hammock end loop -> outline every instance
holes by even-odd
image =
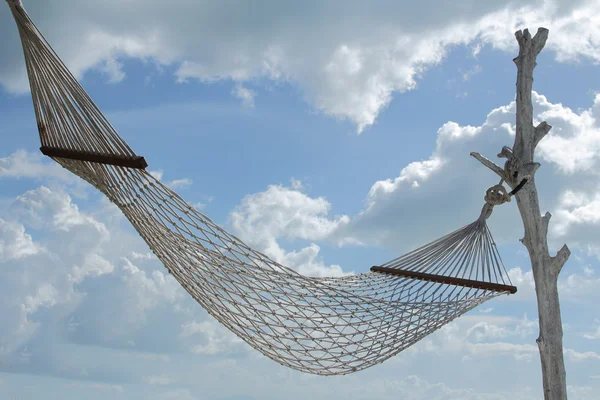
[[[511,201],[510,195],[507,192],[505,188],[502,184],[498,184],[489,188],[486,192],[485,199],[486,203],[494,206],[503,204]]]

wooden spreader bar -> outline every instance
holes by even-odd
[[[45,155],[51,157],[63,158],[83,161],[94,162],[111,165],[140,169],[145,169],[148,165],[143,156],[130,157],[115,155],[108,155],[97,153],[79,151],[56,148],[46,147],[42,146],[39,150]]]
[[[450,277],[432,274],[417,272],[385,267],[374,266],[370,268],[372,272],[378,272],[407,277],[427,281],[436,282],[453,285],[489,290],[501,292],[508,292],[512,294],[517,293],[517,287],[508,285],[466,279]]]

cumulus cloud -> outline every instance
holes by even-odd
[[[559,280],[558,285],[561,294],[569,297],[569,298],[582,300],[586,299],[592,303],[598,295],[598,288],[600,285],[600,278],[594,269],[584,266],[581,271],[567,272],[563,273]]]
[[[232,225],[239,234],[254,244],[259,244],[273,236],[278,237],[298,238],[308,240],[320,240],[331,235],[342,226],[348,223],[350,217],[343,215],[329,219],[328,214],[331,209],[331,205],[324,197],[312,198],[299,190],[303,187],[295,180],[292,189],[281,185],[270,185],[266,191],[246,196],[230,215]]]
[[[319,276],[342,274],[340,266],[328,266],[320,259],[318,242],[330,242],[338,245],[353,244],[383,246],[402,253],[465,225],[479,216],[485,191],[498,178],[468,155],[473,150],[492,158],[503,145],[512,144],[515,130],[514,124],[515,102],[491,110],[482,126],[463,126],[449,121],[439,129],[435,150],[428,159],[410,162],[397,176],[374,183],[366,196],[364,209],[355,216],[332,216],[332,205],[323,197],[311,197],[304,193],[301,182],[293,180],[291,186],[271,185],[263,192],[247,196],[230,215],[232,227],[238,236],[282,264],[291,266],[306,274]],[[593,147],[600,128],[598,124],[600,97],[596,96],[591,108],[575,112],[534,92],[534,121],[547,120],[554,128],[540,144],[537,156],[544,166],[538,172],[536,180],[542,203],[542,213],[549,209],[554,215],[550,227],[550,245],[558,248],[564,240],[573,248],[599,255],[600,244],[597,233],[600,228],[599,193],[597,183],[598,153]],[[522,235],[522,223],[513,202],[495,209],[489,221],[492,231],[499,242],[516,242]],[[593,293],[599,282],[591,268],[582,272],[570,270],[562,275],[559,284],[562,295],[580,299]],[[512,282],[519,287],[518,299],[533,298],[534,284],[532,272],[519,267],[511,267],[508,272]],[[314,242],[298,250],[285,250],[281,243],[285,240]],[[572,144],[592,149],[580,157],[555,149],[570,148]]]
[[[77,178],[61,167],[57,164],[44,159],[39,153],[34,154],[22,150],[18,150],[6,157],[0,159],[0,178],[46,180],[50,179],[60,181],[64,183],[74,182]]]
[[[575,191],[569,190],[565,191],[559,198],[555,223],[552,227],[551,232],[556,239],[562,239],[570,241],[573,245],[583,249],[600,258],[600,244],[597,239],[597,233],[600,226],[600,187],[589,186],[586,190],[579,190]]]
[[[394,94],[413,89],[422,73],[442,61],[451,47],[465,44],[478,50],[487,45],[503,50],[516,52],[513,31],[526,27],[546,26],[553,33],[547,47],[559,61],[600,60],[599,32],[600,6],[595,1],[548,1],[530,0],[523,2],[488,1],[458,6],[435,0],[428,0],[418,4],[402,1],[383,7],[376,7],[357,1],[308,2],[303,4],[268,2],[243,6],[233,1],[203,2],[179,1],[176,6],[166,2],[133,0],[126,4],[113,0],[99,4],[90,0],[79,1],[76,7],[66,3],[49,5],[39,0],[29,0],[26,6],[71,70],[80,78],[88,71],[94,69],[106,74],[110,83],[126,79],[121,60],[132,58],[175,67],[176,79],[181,82],[196,80],[204,82],[231,80],[240,85],[247,81],[262,78],[297,84],[316,109],[334,117],[351,120],[359,131],[374,123],[377,116],[390,102]],[[0,34],[4,39],[0,51],[5,56],[0,63],[0,82],[10,92],[22,92],[28,88],[16,30],[7,12],[0,16]],[[253,95],[242,86],[236,86],[233,94],[249,102]]]
[[[246,196],[241,203],[229,216],[233,230],[242,239],[282,264],[291,266],[306,274],[319,276],[340,274],[343,270],[337,265],[327,266],[319,257],[319,241],[341,245],[354,244],[386,247],[402,253],[476,220],[484,203],[483,198],[486,189],[496,182],[497,177],[468,155],[473,150],[493,158],[504,145],[510,145],[514,140],[515,102],[491,110],[482,126],[462,126],[450,120],[439,129],[435,149],[428,159],[412,162],[402,169],[397,177],[385,179],[374,183],[366,196],[363,210],[354,216],[332,216],[332,205],[323,197],[311,197],[306,194],[300,181],[292,180],[291,186],[271,185],[265,191]],[[548,210],[555,214],[550,226],[550,245],[558,248],[563,240],[573,247],[599,255],[600,243],[596,232],[600,229],[599,192],[597,184],[598,150],[577,158],[574,154],[560,153],[555,148],[570,148],[571,143],[591,148],[600,127],[597,123],[600,97],[596,97],[592,106],[577,113],[534,92],[534,121],[547,120],[554,128],[539,145],[538,159],[546,166],[539,170],[536,180],[542,203],[542,212]],[[498,242],[514,242],[522,236],[522,223],[513,202],[496,209],[488,222]],[[533,296],[534,283],[531,272],[515,267],[509,270],[510,279],[521,288],[519,296]],[[560,281],[563,291],[574,295],[591,281],[578,273]],[[301,240],[314,242],[298,251],[286,251],[281,244],[283,240]]]
[[[475,160],[469,157],[470,151],[477,151],[489,156],[497,153],[502,146],[513,141],[510,128],[514,119],[514,104],[492,110],[483,126],[461,126],[454,122],[448,122],[439,129],[435,150],[428,159],[412,162],[402,169],[397,177],[381,180],[373,184],[366,198],[364,210],[354,217],[346,227],[348,234],[367,244],[389,247],[401,251],[406,251],[416,246],[441,236],[471,222],[477,218],[484,203],[483,198],[486,189],[494,184],[497,178],[484,168],[479,166]],[[503,216],[503,228],[509,228],[507,234],[519,231],[513,227],[519,223],[512,207],[496,207],[494,214]]]
[[[564,352],[566,356],[572,360],[576,361],[595,360],[600,360],[600,354],[596,353],[592,351],[582,352],[578,352],[574,350],[570,349],[565,349],[565,351]]]
[[[104,349],[101,353],[121,351],[114,356],[129,355],[127,365],[138,364],[134,356],[169,362],[167,351],[198,357],[222,356],[246,352],[243,342],[209,317],[202,309],[163,268],[122,215],[115,215],[114,207],[106,207],[106,202],[87,199],[86,205],[82,207],[63,191],[40,186],[15,198],[9,206],[0,210],[0,313],[3,319],[0,329],[0,371],[22,372],[30,374],[83,378],[108,387],[106,379],[114,374],[114,362],[103,364],[101,355],[93,356],[94,366],[89,372],[83,359],[72,360],[69,355],[74,351],[82,353]],[[174,382],[158,372],[137,377],[128,367],[120,381],[131,379],[158,385],[170,385]]]
[[[145,311],[155,307],[163,302],[174,303],[181,298],[184,294],[176,280],[161,271],[155,270],[149,273],[141,269],[129,261],[126,257],[122,258],[124,264],[121,269],[126,273],[124,281],[126,283],[128,296],[128,304],[131,308],[129,321],[130,323],[146,315]]]
[[[553,104],[544,99],[540,99],[540,105],[543,107],[537,117],[538,121],[545,120],[553,126],[552,133],[540,143],[538,153],[542,158],[556,165],[564,174],[571,175],[576,173],[597,171],[597,167],[600,160],[600,94],[596,94],[592,105],[589,109],[581,111],[579,114],[559,104]]]
[[[428,159],[412,162],[402,169],[398,176],[375,182],[366,197],[364,210],[355,216],[335,233],[339,237],[349,236],[363,243],[388,247],[404,251],[435,238],[435,232],[440,236],[472,221],[479,215],[485,191],[498,178],[468,155],[474,150],[493,159],[503,145],[512,145],[514,137],[515,102],[491,110],[482,126],[462,126],[450,120],[439,129],[435,150]],[[536,179],[543,213],[548,210],[555,215],[550,226],[550,245],[559,246],[563,240],[584,250],[600,248],[597,235],[592,234],[599,229],[598,197],[597,172],[599,168],[598,151],[594,147],[600,140],[599,110],[600,98],[596,97],[592,106],[577,113],[559,104],[551,103],[546,97],[533,92],[534,118],[536,123],[546,119],[553,127],[548,137],[541,141],[537,157],[544,167],[539,170]],[[522,235],[522,225],[516,209],[511,202],[495,209],[489,223],[498,241],[503,242],[507,240],[514,241]],[[586,148],[581,157],[559,149]],[[405,227],[413,227],[409,235]]]
[[[476,365],[484,365],[486,359],[511,358],[515,366],[527,364],[538,358],[539,350],[535,342],[539,330],[537,321],[529,319],[526,314],[521,318],[511,316],[495,315],[475,316],[471,314],[462,317],[445,326],[436,333],[426,338],[407,350],[407,354],[411,357],[411,361],[423,357],[425,353],[434,353],[443,360],[447,355],[453,357],[460,356],[463,367],[472,362]],[[565,348],[564,352],[568,368],[575,371],[583,362],[600,360],[599,355],[593,351],[579,351],[572,348]]]
[[[93,218],[80,212],[68,195],[42,187],[19,196],[9,210],[4,210],[0,223],[2,248],[0,260],[0,271],[4,285],[0,295],[0,311],[4,317],[5,322],[0,329],[0,354],[10,355],[24,343],[32,338],[39,326],[34,316],[42,309],[54,308],[59,316],[69,312],[81,302],[82,295],[73,286],[89,276],[98,276],[112,272],[112,265],[105,259],[101,248],[109,239],[109,234],[104,225]],[[34,233],[38,239],[34,241]],[[58,247],[61,251],[55,252]]]
[[[65,360],[59,357],[50,365],[38,358],[67,337],[74,342],[106,346],[117,345],[126,347],[145,348],[144,335],[136,337],[141,328],[147,325],[149,315],[168,306],[179,319],[189,319],[181,305],[186,293],[173,278],[163,271],[155,259],[147,256],[147,248],[133,230],[123,230],[119,220],[113,220],[112,210],[97,209],[93,215],[82,211],[66,193],[43,187],[19,195],[9,208],[0,212],[0,312],[4,322],[0,327],[0,356],[5,368],[17,365],[29,365],[27,359],[33,357],[39,363],[28,368],[47,368],[58,374],[80,373],[74,371],[75,366],[61,365]],[[149,263],[160,269],[142,269],[138,263]],[[59,331],[67,332],[57,336],[55,324],[64,325]],[[177,324],[173,323],[172,337],[177,337]],[[136,261],[136,266],[127,257],[130,253]],[[27,358],[22,355],[25,348],[29,349]],[[97,293],[97,285],[105,288]]]
[[[33,242],[31,235],[27,234],[24,226],[14,222],[9,222],[0,218],[0,262],[6,262],[12,260],[16,260],[37,254],[38,253],[43,250],[40,245]]]
[[[292,188],[281,185],[270,185],[266,191],[246,196],[238,206],[230,214],[230,219],[233,229],[238,236],[248,244],[258,249],[279,263],[296,269],[301,273],[312,276],[340,276],[346,274],[339,265],[325,265],[319,256],[320,248],[317,244],[312,243],[298,251],[285,252],[277,239],[299,239],[307,241],[323,240],[336,235],[334,233],[349,222],[349,217],[345,215],[330,217],[331,204],[323,197],[313,198],[302,192],[302,183],[297,180],[292,180]],[[341,238],[339,243],[349,242],[351,238]]]
[[[192,321],[182,324],[180,338],[192,338],[196,341],[191,348],[193,353],[201,355],[220,355],[231,354],[235,352],[247,351],[249,347],[245,345],[242,339],[228,331],[225,327],[213,320],[207,320],[200,322]]]
[[[521,320],[510,326],[503,320],[504,324],[497,324],[496,321],[484,321],[478,322],[466,330],[466,337],[470,338],[476,342],[480,342],[487,339],[495,339],[513,337],[527,338],[534,334],[537,329],[538,325],[537,321],[531,320],[525,315]],[[511,322],[515,322],[511,318]]]
[[[508,360],[508,366],[532,365],[537,353],[533,337],[537,326],[529,318],[501,317],[489,315],[466,316],[404,353],[413,355],[410,368],[399,370],[407,378],[362,376],[349,378],[342,384],[329,380],[305,381],[314,378],[289,374],[263,358],[239,357],[246,354],[247,346],[221,326],[197,311],[199,306],[192,302],[184,303],[185,294],[175,281],[162,271],[150,267],[156,262],[132,232],[125,232],[100,212],[85,213],[67,194],[40,187],[18,197],[0,225],[5,243],[26,243],[24,247],[37,249],[26,253],[14,251],[0,263],[0,275],[3,289],[0,293],[0,312],[6,320],[0,328],[3,361],[13,367],[25,357],[32,359],[64,340],[102,347],[102,353],[111,345],[120,349],[144,349],[152,353],[131,353],[121,367],[111,359],[106,370],[98,367],[96,358],[75,365],[62,354],[53,355],[50,371],[37,372],[61,376],[67,374],[84,377],[74,369],[85,365],[90,387],[114,392],[127,391],[130,387],[113,382],[103,382],[108,370],[136,370],[139,378],[122,377],[155,386],[164,386],[165,393],[156,393],[157,397],[192,398],[197,393],[236,393],[236,389],[223,386],[220,376],[226,376],[228,384],[243,387],[258,387],[253,395],[267,399],[276,398],[272,388],[284,386],[301,398],[316,390],[332,399],[355,398],[397,398],[399,393],[411,398],[511,399],[532,398],[525,389],[516,390],[468,389],[447,385],[433,378],[428,380],[413,375],[419,359],[431,370],[431,354],[439,362],[462,363],[461,368],[469,371],[468,359],[477,364],[477,371],[498,371],[498,360]],[[231,218],[249,239],[257,232],[259,244],[275,237],[293,240],[337,240],[339,228],[346,226],[348,217],[331,215],[331,204],[322,198],[313,198],[304,193],[300,182],[294,181],[290,187],[270,186],[266,192],[248,196]],[[565,353],[567,361],[583,368],[599,359],[596,351],[567,349]],[[169,374],[154,369],[149,373],[131,360],[137,357],[140,364],[156,364],[174,359],[185,352],[198,359],[180,358],[169,364]],[[69,336],[54,338],[50,325],[69,320]],[[216,382],[198,381],[198,368],[214,377]],[[53,340],[42,349],[36,339]],[[273,216],[268,216],[261,207],[274,207]],[[175,384],[186,384],[187,390],[169,389]],[[211,357],[217,360],[213,363],[203,361]],[[166,348],[174,354],[161,354]],[[259,378],[260,385],[249,386]],[[302,254],[303,250],[283,254]],[[493,360],[490,366],[485,365],[486,360]],[[318,254],[318,246],[310,255]],[[224,360],[234,355],[236,360]]]
[[[526,315],[522,318],[507,316],[482,315],[476,316],[467,315],[441,328],[439,332],[419,342],[407,352],[413,357],[418,357],[423,353],[449,354],[458,355],[469,360],[478,359],[482,360],[489,357],[508,356],[519,362],[528,361],[539,351],[534,343],[537,332],[537,322],[528,319]]]

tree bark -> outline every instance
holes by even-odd
[[[535,183],[535,173],[540,164],[534,162],[535,147],[552,128],[544,121],[537,126],[533,126],[533,107],[531,98],[533,78],[533,71],[536,65],[536,58],[545,45],[548,35],[548,29],[539,28],[537,34],[532,38],[528,30],[520,31],[515,33],[520,48],[518,57],[513,60],[518,68],[516,88],[516,134],[513,148],[504,147],[498,156],[508,158],[503,169],[477,153],[471,154],[486,166],[499,175],[514,189],[524,178],[528,181],[516,195],[517,203],[523,222],[525,235],[521,240],[529,252],[536,290],[539,320],[539,336],[537,340],[542,368],[544,396],[545,400],[567,400],[566,383],[566,374],[564,366],[562,338],[563,334],[557,285],[558,275],[571,253],[565,244],[555,256],[550,256],[547,241],[548,227],[551,215],[547,213],[541,216],[537,191]]]

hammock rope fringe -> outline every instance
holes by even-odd
[[[34,24],[18,0],[7,0],[18,27],[22,43],[43,153],[99,190],[118,206],[160,261],[189,294],[213,317],[259,352],[285,366],[308,373],[323,375],[347,374],[381,363],[480,304],[499,295],[515,293],[486,222],[494,206],[510,200],[498,187],[488,194],[480,216],[475,222],[385,264],[373,267],[368,273],[332,278],[307,277],[268,258],[218,226],[146,171],[147,161],[135,153],[119,135],[63,63]]]

